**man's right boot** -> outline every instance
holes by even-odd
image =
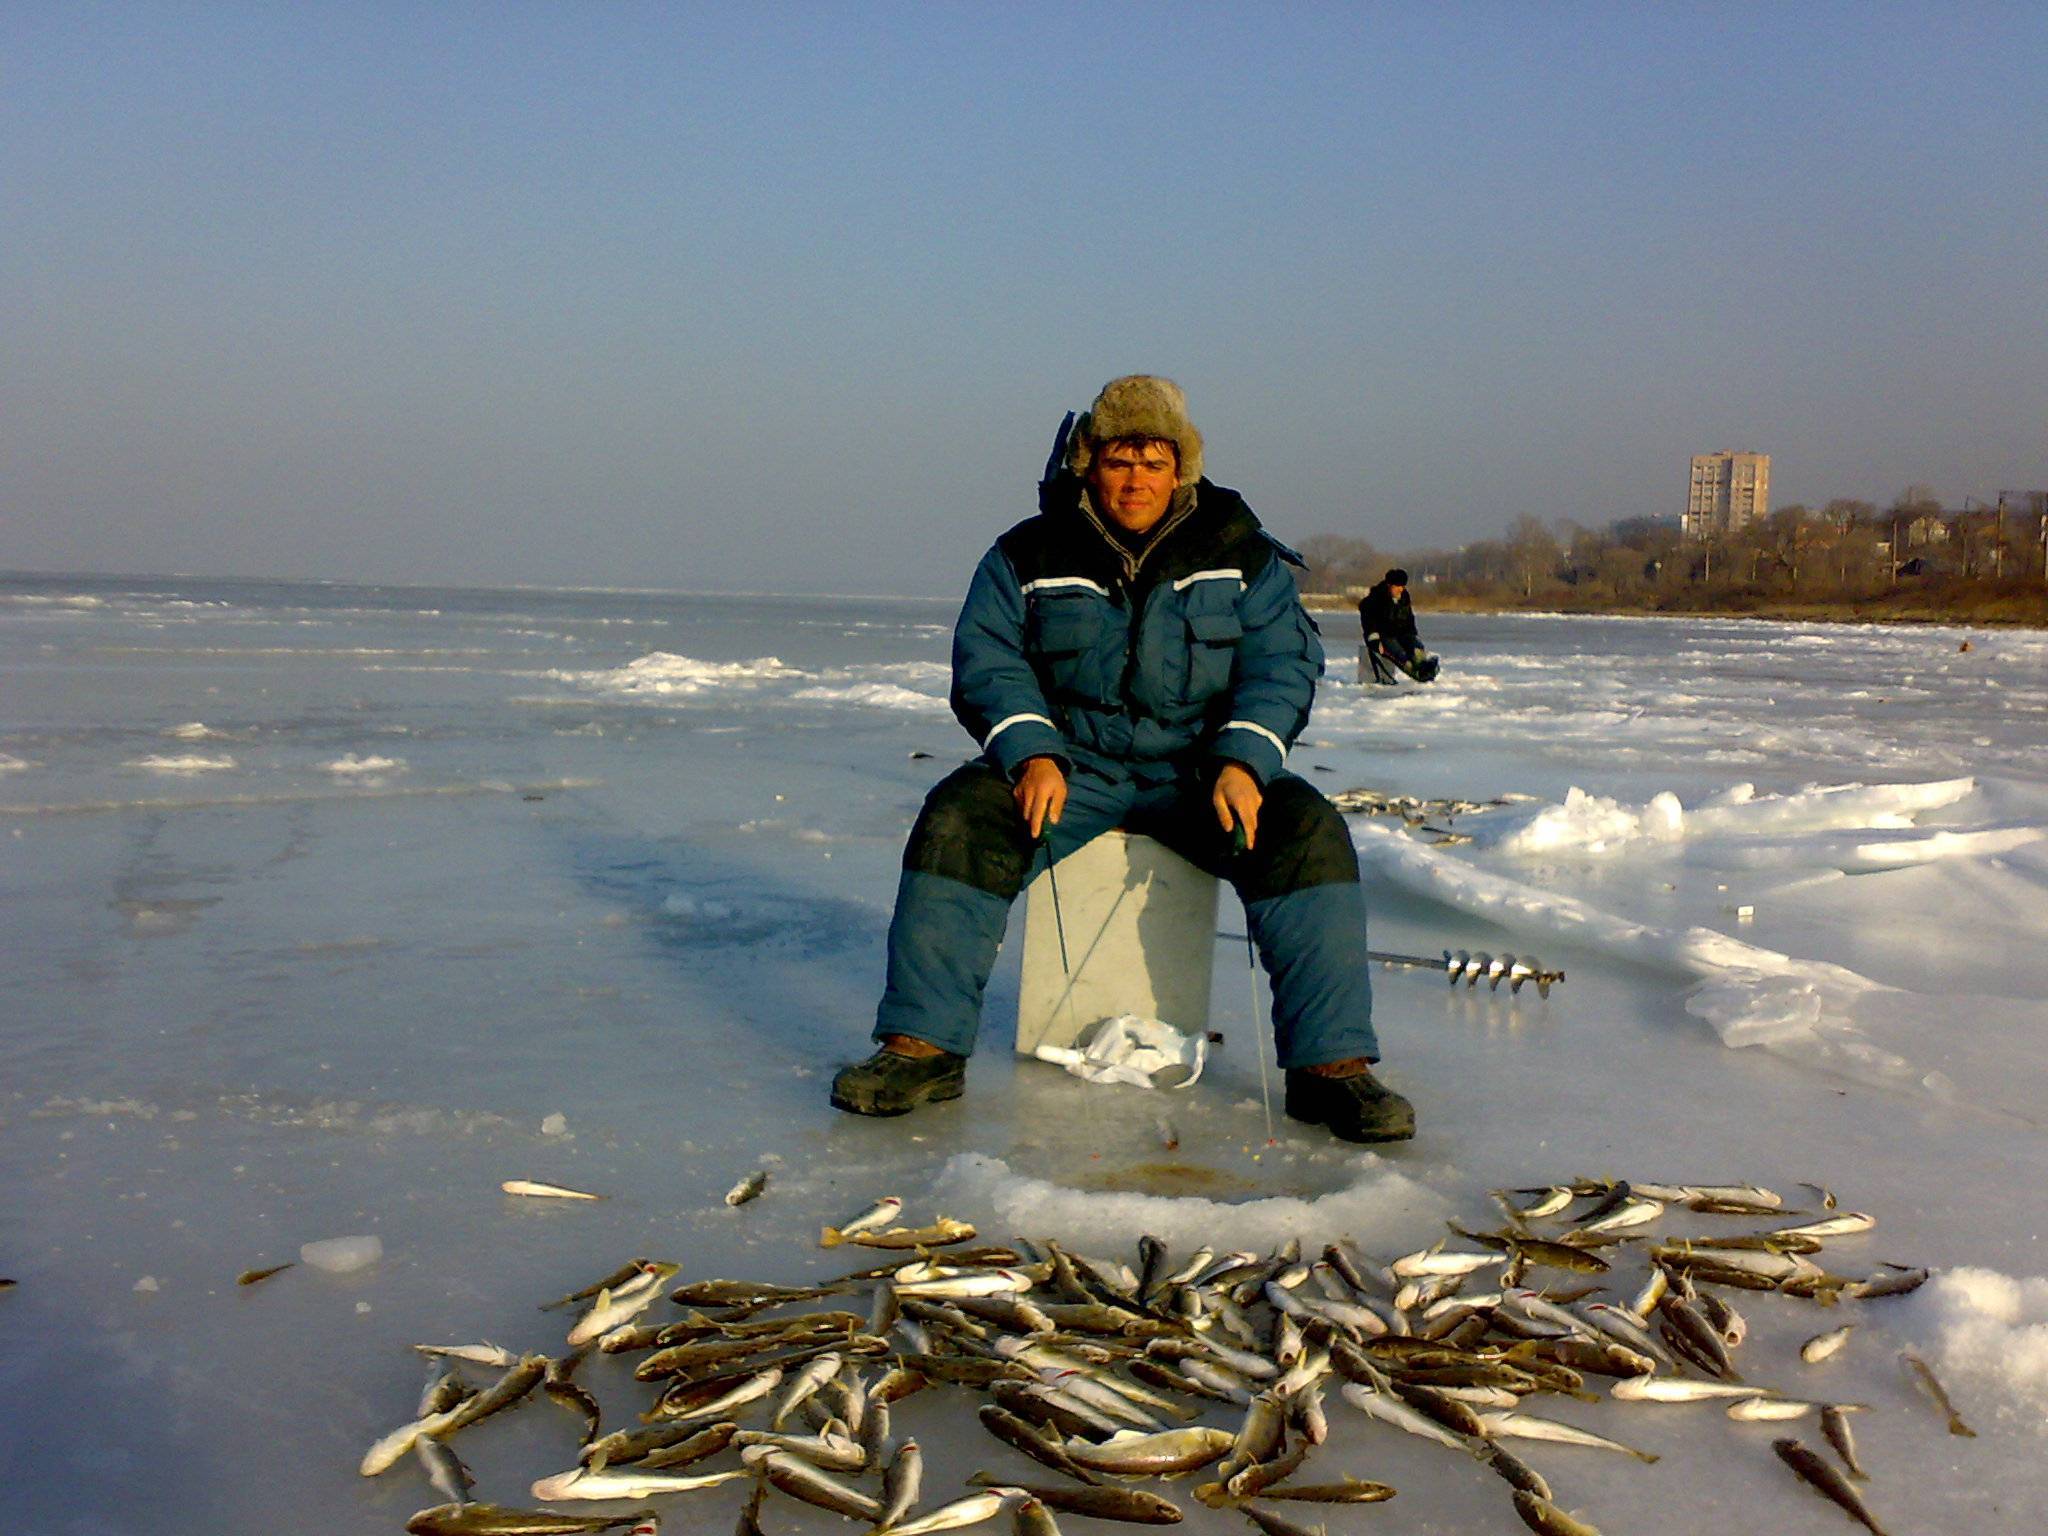
[[[883,1117],[903,1115],[923,1104],[960,1098],[964,1091],[965,1057],[942,1050],[928,1056],[910,1056],[883,1047],[865,1060],[842,1068],[834,1078],[830,1098],[834,1107],[855,1114]]]
[[[1285,1113],[1293,1119],[1326,1126],[1335,1137],[1353,1143],[1377,1143],[1411,1139],[1416,1128],[1413,1106],[1406,1098],[1383,1085],[1362,1065],[1357,1071],[1336,1077],[1301,1068],[1286,1072]]]

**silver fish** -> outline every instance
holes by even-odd
[[[651,1512],[644,1510],[617,1516],[579,1516],[540,1510],[525,1510],[485,1503],[448,1503],[419,1511],[409,1518],[404,1529],[413,1536],[565,1536],[609,1530],[638,1521]]]
[[[698,1490],[749,1476],[747,1469],[735,1469],[699,1474],[675,1473],[630,1466],[619,1468],[580,1467],[533,1482],[530,1495],[544,1502],[625,1499]]]
[[[886,1527],[901,1519],[916,1502],[921,1489],[922,1461],[920,1448],[914,1439],[906,1439],[886,1468],[883,1481],[883,1495],[879,1525]]]
[[[1823,1458],[1795,1438],[1788,1437],[1773,1441],[1773,1450],[1798,1477],[1841,1508],[1877,1536],[1887,1536],[1848,1480]]]
[[[413,1443],[415,1454],[425,1467],[433,1487],[452,1503],[468,1503],[475,1485],[473,1475],[452,1449],[436,1437],[424,1434]]]
[[[1847,1324],[1809,1338],[1800,1348],[1800,1356],[1807,1364],[1815,1364],[1830,1358],[1843,1348],[1856,1324]]]
[[[1948,1430],[1953,1435],[1975,1438],[1975,1432],[1964,1423],[1944,1388],[1925,1361],[1912,1351],[1902,1351],[1900,1358],[1918,1383],[1948,1417]]]
[[[1348,1383],[1340,1388],[1340,1395],[1353,1406],[1368,1415],[1418,1436],[1457,1450],[1470,1451],[1473,1447],[1469,1440],[1446,1429],[1390,1393],[1373,1391],[1358,1383]]]
[[[603,1196],[560,1185],[522,1179],[513,1179],[501,1182],[501,1190],[508,1195],[538,1198],[549,1198],[580,1201],[600,1201]]]
[[[890,1536],[928,1536],[932,1533],[978,1524],[999,1514],[1007,1503],[1021,1496],[1010,1487],[999,1487],[967,1495],[943,1505],[926,1515],[902,1524],[877,1526],[877,1533],[886,1533]]]
[[[742,1458],[749,1468],[757,1471],[779,1490],[802,1501],[847,1517],[874,1522],[880,1517],[880,1504],[872,1497],[797,1458],[768,1446],[756,1446],[742,1452]]]
[[[892,1195],[883,1197],[858,1216],[837,1227],[825,1227],[821,1233],[821,1246],[834,1246],[852,1236],[884,1227],[900,1214],[903,1204],[901,1197]]]
[[[1660,1459],[1658,1454],[1639,1450],[1575,1426],[1525,1413],[1510,1412],[1482,1415],[1482,1421],[1490,1438],[1503,1436],[1541,1440],[1589,1448],[1616,1451],[1647,1463],[1653,1463]]]
[[[413,1344],[412,1349],[424,1356],[456,1359],[505,1369],[518,1362],[519,1356],[503,1347],[486,1341],[475,1344],[436,1346]]]
[[[1858,1461],[1854,1439],[1847,1417],[1840,1406],[1829,1404],[1822,1407],[1821,1423],[1823,1434],[1837,1453],[1851,1476],[1859,1480],[1868,1480],[1868,1475]]]
[[[1600,1536],[1598,1529],[1566,1512],[1548,1499],[1525,1489],[1517,1488],[1512,1496],[1515,1509],[1525,1524],[1540,1536]]]
[[[731,1188],[724,1197],[724,1202],[730,1207],[736,1207],[758,1198],[765,1190],[769,1181],[767,1170],[755,1170]]]

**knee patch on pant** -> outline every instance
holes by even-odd
[[[908,839],[903,864],[905,870],[946,877],[1008,900],[1019,894],[1031,869],[1034,849],[1009,785],[998,771],[982,763],[965,765],[939,782],[929,793]]]
[[[1290,775],[1274,779],[1265,789],[1259,813],[1256,846],[1235,862],[1231,874],[1239,894],[1247,902],[1262,900],[1314,886],[1358,882],[1356,849],[1341,815],[1310,783]]]

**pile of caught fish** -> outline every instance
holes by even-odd
[[[1466,799],[1396,795],[1364,787],[1339,791],[1329,797],[1334,807],[1343,813],[1400,818],[1407,827],[1429,833],[1434,843],[1455,845],[1472,842],[1472,836],[1455,831],[1449,824],[1458,816],[1530,801],[1535,797],[1513,792],[1483,802]]]
[[[1016,1532],[1047,1536],[1062,1513],[1151,1525],[1180,1522],[1181,1507],[1135,1481],[1197,1475],[1188,1493],[1210,1509],[1237,1511],[1268,1536],[1304,1533],[1289,1506],[1391,1500],[1392,1485],[1351,1475],[1318,1481],[1302,1472],[1311,1456],[1347,1459],[1365,1448],[1343,1420],[1371,1421],[1490,1467],[1523,1523],[1545,1536],[1598,1536],[1507,1443],[1532,1441],[1658,1458],[1536,1410],[1548,1396],[1652,1406],[1724,1399],[1732,1419],[1817,1421],[1835,1460],[1790,1436],[1772,1446],[1795,1476],[1883,1536],[1863,1498],[1848,1405],[1744,1378],[1741,1293],[1773,1292],[1829,1308],[1909,1293],[1928,1272],[1890,1265],[1854,1278],[1822,1264],[1823,1244],[1875,1225],[1816,1190],[1821,1211],[1806,1221],[1765,1188],[1584,1181],[1494,1194],[1506,1221],[1383,1263],[1341,1240],[1310,1260],[1293,1241],[1272,1253],[1173,1253],[1142,1236],[1133,1265],[1080,1255],[1049,1239],[978,1247],[973,1227],[945,1217],[922,1229],[893,1226],[903,1202],[892,1197],[820,1237],[825,1248],[866,1248],[882,1261],[812,1286],[710,1278],[673,1286],[679,1266],[641,1258],[550,1306],[586,1304],[559,1354],[515,1354],[492,1345],[416,1346],[437,1365],[415,1416],[373,1444],[360,1469],[374,1476],[415,1455],[447,1500],[407,1522],[415,1536],[480,1536],[658,1527],[650,1509],[608,1518],[479,1503],[449,1437],[539,1389],[580,1421],[576,1464],[532,1483],[535,1501],[643,1500],[745,1483],[736,1531],[759,1534],[771,1493],[860,1521],[885,1536],[921,1536],[1010,1516]],[[1057,1476],[1022,1482],[976,1474],[965,1490],[928,1501],[917,1442],[892,1433],[891,1409],[916,1393],[972,1391],[983,1431]],[[590,1349],[635,1358],[633,1376],[657,1394],[633,1427],[604,1431],[606,1413],[574,1376]],[[1851,1316],[1803,1345],[1808,1366],[1844,1350],[1857,1323]],[[1902,1357],[1958,1434],[1970,1434],[1923,1361]],[[461,1379],[463,1360],[503,1369],[482,1391]],[[665,1291],[680,1315],[650,1319]],[[706,1529],[708,1512],[692,1502],[688,1529]]]

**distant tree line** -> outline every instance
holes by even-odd
[[[1840,498],[1818,508],[1793,503],[1738,531],[1686,539],[1676,519],[1628,516],[1597,530],[1565,519],[1552,527],[1528,514],[1515,518],[1503,536],[1454,548],[1380,548],[1368,539],[1331,534],[1310,538],[1302,548],[1309,567],[1305,588],[1327,600],[1354,599],[1393,566],[1406,568],[1419,607],[1919,618],[2048,623],[2048,492],[2007,499],[2005,507],[1967,504],[1961,511],[1944,510],[1929,488],[1914,485],[1883,509],[1868,501]]]

